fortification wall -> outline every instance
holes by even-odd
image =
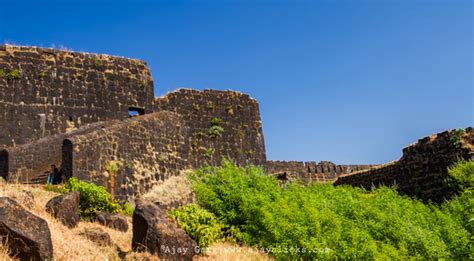
[[[81,135],[76,135],[68,140],[72,143],[72,156],[63,155],[63,159],[72,157],[72,172],[74,176],[82,180],[87,180],[106,187],[114,195],[121,198],[134,199],[136,195],[141,195],[160,182],[165,180],[171,176],[176,175],[187,168],[186,151],[187,146],[185,137],[187,132],[187,128],[180,116],[174,113],[164,111],[131,119],[91,132]],[[113,161],[118,161],[119,168],[117,173],[110,172],[106,166]]]
[[[199,167],[206,163],[212,165],[219,164],[223,157],[235,160],[237,164],[244,165],[251,164],[265,166],[266,160],[264,141],[258,103],[248,95],[232,91],[220,91],[208,90],[200,91],[188,89],[181,89],[155,99],[155,111],[165,110],[175,112],[181,115],[189,128],[187,140],[189,144],[187,151],[187,158],[191,167]],[[215,131],[219,129],[213,125],[221,128],[222,132]]]
[[[18,183],[38,183],[45,184],[47,175],[43,173],[49,170],[51,164],[54,164],[62,169],[65,178],[72,176],[82,180],[87,180],[106,187],[113,194],[120,198],[133,198],[144,193],[151,187],[173,175],[177,175],[183,170],[187,168],[186,153],[187,146],[185,137],[187,133],[186,127],[180,116],[171,112],[159,112],[151,114],[124,120],[116,120],[95,123],[78,129],[70,133],[59,134],[41,139],[36,142],[12,148],[6,150],[9,172],[8,181]],[[107,165],[114,160],[120,164],[117,173],[108,173]]]
[[[144,61],[101,55],[89,54],[32,47],[0,46],[0,149],[7,147],[29,143],[44,137],[64,132],[69,124],[77,127],[89,123],[114,119],[124,119],[128,117],[128,111],[129,107],[139,108],[149,112],[153,109],[153,84],[151,75]]]
[[[298,180],[307,183],[312,181],[323,182],[335,181],[339,176],[350,173],[352,172],[370,168],[377,165],[337,165],[328,161],[322,161],[318,163],[314,162],[288,161],[267,161],[266,168],[268,173],[275,176],[283,180]]]
[[[448,175],[447,169],[460,159],[469,160],[474,159],[474,128],[468,127],[462,136],[457,137],[456,132],[453,130],[444,132],[420,139],[417,143],[411,145],[403,149],[403,156],[397,161],[370,169],[339,177],[334,185],[342,185],[347,184],[355,186],[359,186],[369,189],[374,186],[384,185],[389,186],[396,184],[399,191],[407,195],[416,197],[425,201],[439,202],[454,195],[457,192],[445,182]]]
[[[53,164],[60,168],[62,161],[62,145],[64,140],[74,136],[90,132],[104,127],[106,123],[102,122],[97,122],[83,127],[68,133],[57,134],[44,138],[40,139],[35,142],[19,146],[4,149],[0,161],[4,162],[0,170],[0,175],[10,182],[19,183],[46,183],[46,178],[47,174],[43,173],[50,169],[50,165]]]

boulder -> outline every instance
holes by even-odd
[[[50,231],[47,222],[41,218],[33,214],[26,210],[14,200],[6,197],[0,197],[0,238],[6,241],[9,250],[12,255],[21,260],[43,260],[53,258],[53,249]]]
[[[92,227],[94,228],[84,228],[83,232],[79,233],[82,235],[89,239],[89,240],[98,244],[101,246],[112,246],[113,244],[112,240],[109,234],[102,229],[97,227]]]
[[[57,219],[67,227],[72,228],[76,226],[80,220],[79,210],[80,194],[78,191],[74,191],[67,194],[60,195],[51,199],[46,205],[46,211],[50,213]]]
[[[126,232],[128,229],[128,225],[127,218],[124,216],[120,214],[113,214],[105,212],[103,212],[98,215],[96,219],[100,224],[111,228],[120,231]]]
[[[153,254],[158,254],[160,258],[167,259],[192,260],[193,256],[196,255],[196,242],[189,237],[184,230],[180,229],[178,225],[170,218],[168,217],[167,212],[151,202],[143,201],[138,201],[133,216],[133,226],[132,249],[136,251],[147,251]]]

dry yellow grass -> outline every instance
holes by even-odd
[[[132,233],[132,229],[131,218],[129,218],[129,230],[126,232],[121,232],[102,226],[97,223],[81,221],[77,227],[73,229],[68,228],[58,221],[45,211],[45,205],[50,199],[58,194],[53,192],[45,191],[42,186],[36,186],[9,184],[0,182],[0,196],[10,197],[16,201],[34,214],[44,219],[48,224],[52,238],[54,259],[59,261],[80,260],[120,260],[119,254],[115,246],[104,247],[97,244],[80,235],[84,228],[99,227],[111,235],[112,240],[121,250],[128,253],[125,260],[147,260],[151,261],[160,260],[159,258],[148,253],[137,253],[131,251]],[[260,253],[256,253],[249,248],[235,245],[228,243],[219,243],[210,247],[215,250],[204,255],[195,257],[195,260],[270,260],[268,256]],[[8,248],[4,245],[0,244],[0,261],[7,260],[15,260],[8,256]],[[28,195],[25,191],[29,191],[33,196],[33,200]]]
[[[193,194],[191,184],[186,177],[186,172],[184,171],[179,175],[170,177],[164,181],[154,186],[145,194],[140,198],[164,205],[168,205],[174,202],[186,202],[189,198],[193,198]]]
[[[0,196],[5,196],[13,198],[27,209],[36,215],[42,218],[47,222],[50,229],[53,246],[53,254],[56,260],[114,260],[119,259],[118,253],[115,247],[101,247],[78,234],[86,227],[99,226],[110,234],[114,242],[125,250],[129,250],[131,243],[131,230],[126,233],[116,231],[93,223],[85,222],[81,222],[77,228],[70,229],[65,226],[46,212],[45,207],[46,203],[53,197],[58,194],[46,191],[39,187],[21,185],[3,184],[0,184]],[[33,204],[30,204],[31,201],[24,191],[29,191],[33,194],[34,200]],[[4,253],[2,259],[7,258]]]

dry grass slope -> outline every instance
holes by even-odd
[[[125,232],[118,231],[102,226],[97,223],[85,222],[80,222],[76,228],[72,229],[68,228],[58,221],[45,211],[45,206],[48,201],[57,194],[53,192],[45,191],[41,185],[37,186],[9,184],[0,181],[0,197],[4,196],[12,198],[31,212],[47,221],[51,231],[53,247],[54,259],[59,261],[80,260],[121,260],[116,247],[112,246],[107,247],[101,246],[89,240],[80,234],[85,228],[98,227],[109,233],[113,241],[122,251],[127,252],[126,260],[160,260],[155,256],[146,253],[141,253],[131,252],[132,230],[131,218],[129,221],[129,231]],[[262,254],[256,253],[249,248],[233,245],[226,243],[220,243],[212,246],[215,251],[195,258],[197,260],[269,260],[268,256]],[[16,260],[9,257],[8,248],[4,245],[0,244],[0,260]],[[33,196],[33,200],[28,195],[25,191],[29,191]]]

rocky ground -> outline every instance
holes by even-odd
[[[132,236],[133,232],[132,223],[132,218],[128,217],[126,219],[128,226],[127,231],[122,231],[104,226],[97,222],[91,222],[79,221],[76,225],[72,225],[58,217],[58,213],[52,214],[47,210],[46,206],[48,202],[60,194],[44,190],[42,186],[21,185],[0,183],[0,199],[6,197],[18,203],[24,211],[38,217],[46,222],[51,235],[52,251],[55,260],[159,260],[158,256],[149,253],[137,252],[132,251]],[[256,252],[250,248],[229,243],[219,243],[211,246],[210,250],[207,254],[194,256],[192,260],[269,260],[268,256]],[[6,216],[18,219],[13,222],[31,230],[30,233],[39,233],[37,229],[30,220],[31,216],[23,220],[21,215],[6,212],[0,208],[0,214],[9,214]],[[21,259],[20,257],[12,258],[7,244],[4,241],[0,246],[0,260],[10,260]]]

